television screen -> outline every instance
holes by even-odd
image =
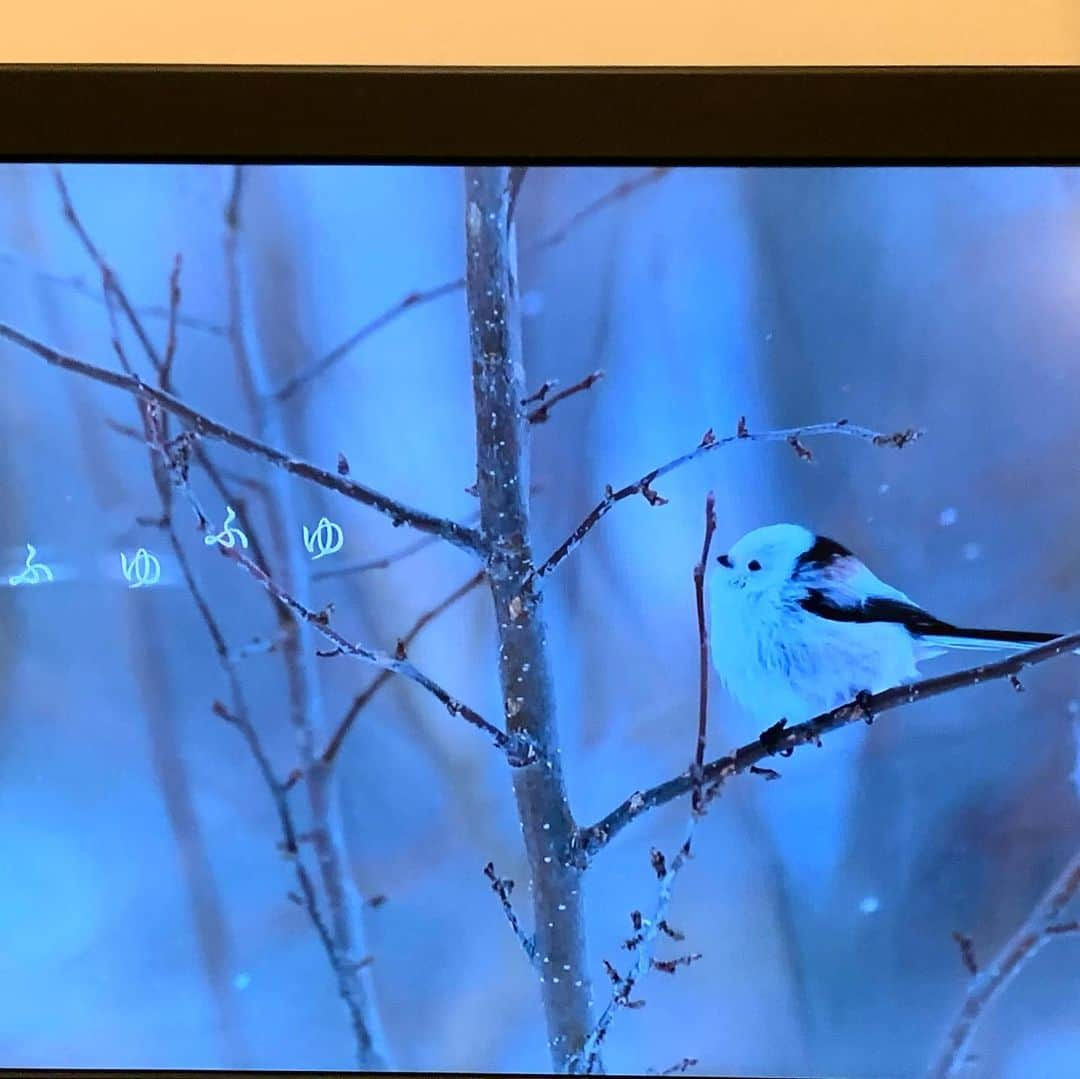
[[[0,167],[0,358],[2,365],[0,724],[0,1046],[8,1066],[776,1075],[1073,1075],[1080,1043],[1076,1000],[1080,702],[1077,450],[1080,385],[1080,173],[1069,167],[740,167],[10,163]]]

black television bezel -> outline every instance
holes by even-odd
[[[1075,115],[1080,96],[1080,68],[505,68],[303,67],[152,65],[0,65],[0,91],[9,104],[0,133],[0,157],[7,160],[334,161],[466,161],[720,163],[1047,163],[1080,160],[1080,126]]]

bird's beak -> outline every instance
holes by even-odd
[[[728,569],[733,568],[733,564],[730,558],[727,554],[723,554],[717,557],[717,562],[721,565]]]

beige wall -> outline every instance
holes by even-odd
[[[390,64],[1067,64],[1080,62],[1080,5],[1073,0],[891,0],[725,0],[536,0],[528,4],[497,0],[213,0],[162,3],[151,0],[56,0],[32,5],[8,3],[0,55],[4,61],[49,62],[373,63]]]

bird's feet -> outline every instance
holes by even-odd
[[[861,711],[863,718],[867,725],[872,725],[875,717],[871,704],[873,694],[866,690],[861,690],[856,695],[854,699],[855,703]]]
[[[781,746],[786,734],[787,718],[782,718],[759,735],[759,741],[769,755],[774,755],[778,753],[782,756],[790,756],[793,751],[793,746]]]

